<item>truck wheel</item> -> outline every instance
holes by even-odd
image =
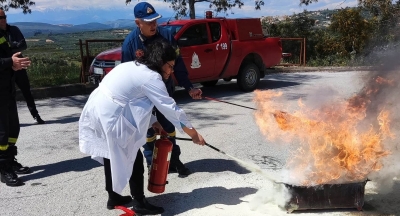
[[[219,80],[212,80],[214,81],[201,82],[202,85],[206,87],[211,87],[216,85],[218,81]]]
[[[253,63],[248,63],[245,65],[240,69],[237,81],[237,83],[239,87],[242,91],[252,91],[256,88],[259,83],[260,79],[260,72],[258,67]]]

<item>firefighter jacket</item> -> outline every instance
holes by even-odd
[[[131,176],[134,162],[136,158],[137,152],[142,145],[146,143],[146,135],[147,131],[156,120],[154,115],[150,114],[154,106],[183,134],[183,126],[191,128],[192,126],[183,110],[179,108],[173,98],[169,96],[164,83],[160,74],[134,61],[130,61],[116,66],[102,81],[97,88],[93,91],[84,107],[79,120],[79,141],[80,151],[84,153],[92,156],[92,158],[103,164],[103,158],[110,158],[113,190],[120,195],[127,184]]]
[[[23,35],[19,28],[16,26],[14,26],[7,24],[6,30],[8,35],[7,35],[12,51],[12,53],[20,52],[27,49],[27,44]],[[22,58],[22,55],[21,56]]]
[[[184,87],[188,91],[194,87],[188,78],[188,72],[182,58],[179,54],[179,49],[177,45],[176,41],[173,36],[169,29],[163,27],[157,26],[157,33],[153,36],[151,38],[147,38],[142,35],[139,28],[134,29],[126,38],[122,46],[122,58],[121,62],[131,61],[136,59],[136,51],[141,50],[145,50],[145,46],[153,41],[162,39],[167,40],[174,46],[178,48],[177,49],[178,57],[175,62],[174,75],[180,86]],[[172,78],[166,83],[168,91],[171,96],[174,88]]]
[[[12,68],[13,64],[12,58],[12,51],[10,47],[10,45],[7,39],[7,35],[5,30],[0,30],[0,103],[3,103],[3,98],[9,98],[12,92],[12,80],[13,72]]]

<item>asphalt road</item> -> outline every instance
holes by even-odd
[[[18,143],[19,149],[18,161],[31,167],[34,173],[20,176],[26,185],[19,187],[7,187],[0,183],[0,215],[24,216],[33,215],[120,215],[123,211],[106,209],[107,194],[104,189],[104,179],[103,170],[100,164],[78,150],[78,119],[88,95],[41,100],[37,101],[39,113],[48,124],[36,126],[24,102],[18,102],[21,131]],[[229,157],[206,146],[202,147],[187,141],[178,141],[182,151],[181,159],[194,173],[186,178],[180,178],[175,174],[168,174],[169,183],[164,194],[152,194],[146,190],[146,195],[151,203],[162,205],[166,210],[163,216],[176,215],[187,216],[208,215],[215,216],[228,215],[232,216],[287,215],[286,211],[269,201],[274,196],[264,189],[270,187],[270,183],[264,177],[241,166]],[[256,164],[273,177],[279,172],[289,154],[288,147],[271,142],[262,136],[255,122],[254,110],[214,101],[204,100],[195,101],[190,99],[186,92],[181,90],[176,93],[176,101],[188,114],[193,124],[210,144],[239,159]],[[299,98],[306,99],[321,87],[330,86],[344,96],[352,95],[361,88],[361,82],[357,79],[366,72],[324,72],[298,73],[268,75],[260,82],[260,88],[282,91],[284,100],[288,106],[297,103]],[[400,184],[396,183],[393,192],[382,196],[375,192],[373,182],[368,182],[366,188],[364,212],[360,213],[354,209],[309,211],[300,213],[307,215],[395,215],[400,212],[399,195]],[[236,81],[227,82],[221,81],[214,87],[203,88],[203,95],[254,108],[253,93],[244,93],[238,90]],[[188,137],[178,132],[177,137]],[[123,193],[129,195],[128,186]]]

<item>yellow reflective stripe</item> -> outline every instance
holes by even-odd
[[[177,56],[181,55],[180,54],[180,49],[178,47],[175,51]]]
[[[17,142],[17,138],[8,138],[8,143],[13,144],[15,144]]]
[[[168,136],[176,136],[176,131],[175,131],[171,133],[168,133]]]
[[[152,137],[148,137],[146,141],[147,142],[152,142],[156,140],[156,136],[155,135]]]
[[[10,45],[4,36],[0,38],[0,44],[7,43],[10,48]]]
[[[3,44],[4,42],[8,42],[7,41],[4,36],[0,38],[0,44]]]
[[[5,145],[0,145],[0,151],[6,151],[8,149],[9,145],[7,144]]]

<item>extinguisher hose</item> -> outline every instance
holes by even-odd
[[[228,154],[213,146],[207,143],[205,145],[213,149],[214,150],[219,152],[233,159],[242,164],[248,169],[256,172],[261,174],[273,183],[273,184],[278,185],[282,185],[285,183],[281,182],[278,182],[272,177],[268,175],[262,170],[254,165],[248,163],[233,156]],[[175,139],[180,140],[191,141],[193,140],[189,138],[185,138],[175,137]]]
[[[221,153],[226,155],[226,153],[215,147],[207,143],[205,145],[213,149],[214,150],[215,150]],[[175,139],[180,140],[191,141],[193,140],[189,138],[185,138],[175,137]]]
[[[250,107],[245,106],[233,103],[221,100],[209,97],[203,97],[204,99],[211,100],[219,102],[226,103],[228,104],[237,106],[249,109],[256,110],[257,110],[257,109]]]

